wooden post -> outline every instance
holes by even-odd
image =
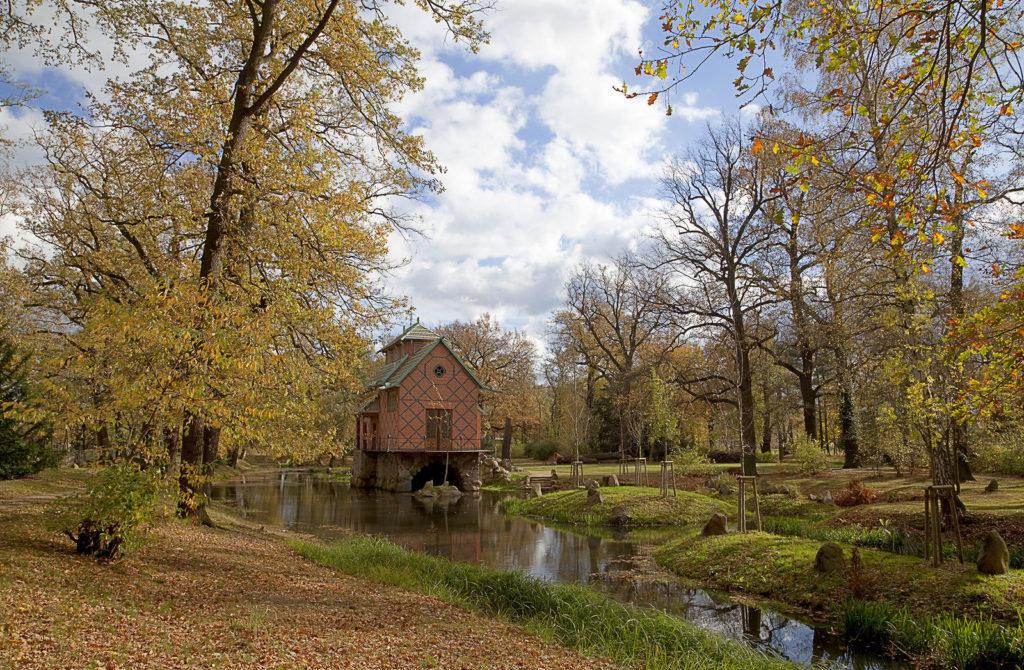
[[[759,508],[759,502],[756,479],[755,477],[752,481],[752,486],[754,498],[756,521],[757,525],[757,529],[759,532],[762,531],[762,523],[761,516]]]
[[[924,510],[925,514],[924,537],[924,556],[927,561],[930,557],[930,535],[931,531],[930,508],[930,487],[925,487],[925,497]]]
[[[677,491],[675,483],[674,462],[670,460],[663,460],[661,464],[661,497],[668,497],[669,488],[671,487],[673,497],[677,497]],[[669,478],[671,476],[671,483]]]

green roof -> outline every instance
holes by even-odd
[[[375,396],[368,400],[358,409],[358,413],[379,413],[379,405],[377,401],[377,397]]]
[[[411,356],[405,355],[393,362],[384,366],[369,382],[369,386],[386,389],[399,387],[404,380],[439,344],[443,345],[480,388],[490,390],[477,376],[470,366],[466,364],[445,339],[435,335],[433,342],[420,348]]]
[[[405,355],[390,363],[383,365],[370,379],[366,384],[370,387],[379,387],[385,384],[392,375],[407,361],[409,355]]]

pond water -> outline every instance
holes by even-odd
[[[846,649],[827,631],[772,611],[734,602],[727,597],[687,587],[669,579],[640,579],[627,571],[647,554],[627,533],[610,539],[552,528],[533,521],[505,516],[497,507],[504,495],[487,493],[463,496],[458,502],[444,505],[422,501],[410,495],[353,489],[322,474],[300,471],[246,476],[237,481],[213,486],[210,498],[236,506],[245,517],[269,525],[278,525],[329,539],[350,531],[383,536],[407,548],[464,562],[479,563],[498,569],[518,570],[548,581],[586,584],[620,600],[656,607],[711,630],[801,663],[819,663],[835,668],[880,669],[904,667],[897,663]]]

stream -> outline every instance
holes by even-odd
[[[507,494],[484,493],[465,496],[450,505],[420,500],[409,494],[356,490],[321,473],[302,471],[283,471],[248,476],[211,487],[210,499],[233,506],[246,518],[267,525],[275,525],[329,539],[352,531],[385,537],[408,549],[503,570],[517,570],[547,581],[585,584],[621,601],[655,607],[707,629],[799,663],[860,670],[883,670],[906,667],[900,663],[847,648],[825,628],[762,608],[736,602],[726,596],[688,587],[668,578],[637,579],[634,568],[650,554],[626,533],[608,539],[550,527],[532,520],[508,517],[499,511],[498,504]]]

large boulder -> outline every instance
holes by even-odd
[[[602,486],[609,487],[618,486],[620,485],[617,476],[614,474],[609,474],[602,477]]]
[[[978,559],[977,568],[980,573],[993,575],[1006,573],[1009,569],[1009,551],[1005,542],[998,532],[993,530],[986,535],[981,552]]]
[[[701,535],[706,536],[723,535],[727,534],[727,517],[721,513],[714,513],[702,528]]]
[[[589,506],[603,503],[603,497],[600,491],[600,487],[596,481],[591,480],[587,482],[587,499],[586,504]]]
[[[610,525],[620,527],[631,525],[632,519],[625,505],[616,505],[611,511],[609,518]]]
[[[996,479],[992,479],[986,486],[984,490],[989,493],[997,492],[999,488],[999,484]]]
[[[827,542],[820,547],[816,555],[814,567],[815,571],[825,574],[833,574],[846,570],[847,566],[847,560],[842,548],[840,545],[834,542]]]
[[[532,484],[530,487],[530,498],[538,498],[542,496],[543,492],[540,484]]]

